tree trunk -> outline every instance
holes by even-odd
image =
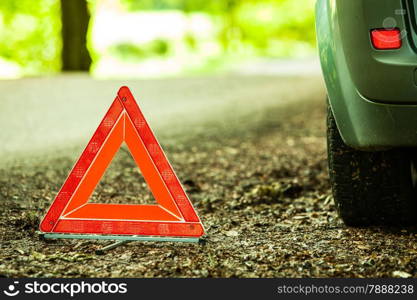
[[[86,0],[61,0],[62,39],[63,44],[62,53],[62,71],[88,71],[91,64],[91,58],[87,48],[87,34],[90,17]]]

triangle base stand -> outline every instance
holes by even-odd
[[[102,240],[106,240],[129,241],[133,241],[168,242],[179,242],[194,243],[198,243],[202,241],[202,238],[193,238],[171,237],[147,236],[123,235],[106,235],[72,234],[50,233],[42,233],[41,236],[46,239],[81,239]]]
[[[104,255],[106,251],[108,251],[131,242],[137,241],[148,242],[176,242],[191,243],[204,244],[206,239],[200,238],[192,238],[170,237],[148,236],[139,236],[131,235],[133,236],[121,235],[100,235],[78,234],[71,234],[49,233],[41,233],[40,237],[44,239],[74,239],[97,240],[111,240],[115,242],[102,248],[96,250],[95,253],[98,255]]]

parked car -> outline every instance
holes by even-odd
[[[320,59],[328,94],[328,119],[327,123],[329,171],[334,198],[340,215],[346,224],[356,226],[375,224],[393,224],[400,225],[417,223],[417,50],[417,1],[409,0],[318,0],[316,6],[316,21]]]

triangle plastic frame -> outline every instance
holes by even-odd
[[[145,119],[130,90],[126,87],[122,87],[85,149],[76,163],[41,223],[40,230],[45,233],[91,234],[112,235],[130,235],[184,237],[200,237],[205,234],[203,226],[173,169]],[[158,205],[109,204],[87,203],[90,197],[111,161],[124,141],[126,143],[136,163],[139,167]]]

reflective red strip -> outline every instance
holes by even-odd
[[[375,48],[379,50],[387,50],[398,49],[402,47],[401,33],[399,29],[375,29],[371,31],[371,37],[372,43],[374,47]]]

